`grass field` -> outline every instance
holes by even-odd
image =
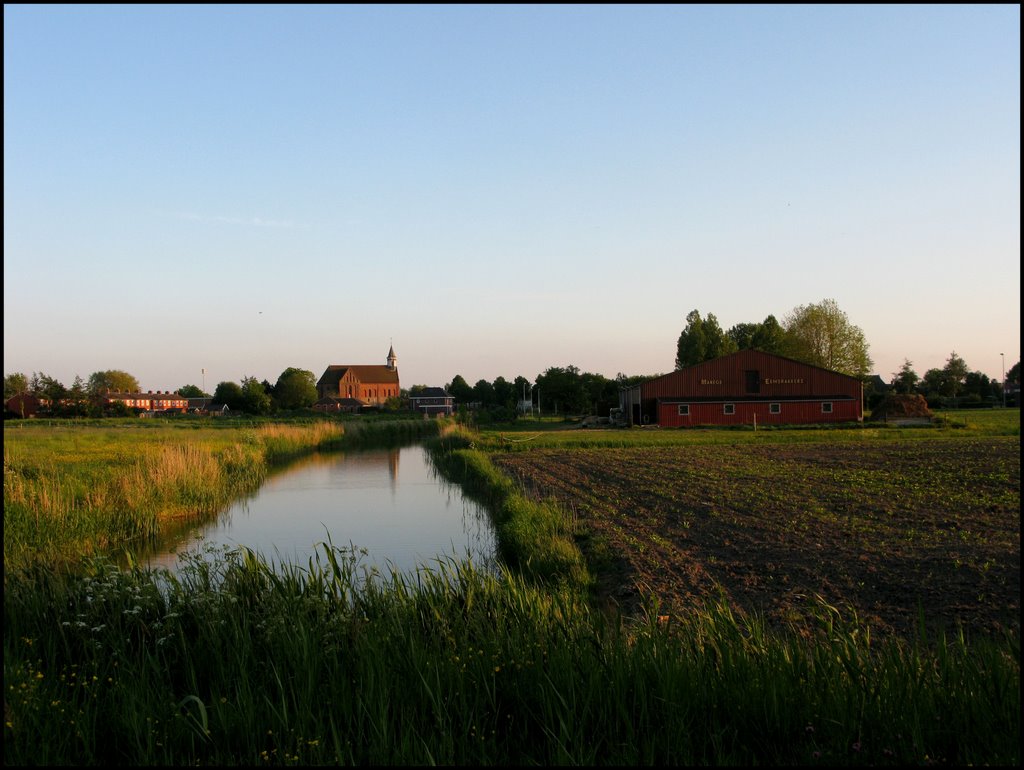
[[[15,570],[5,563],[4,617],[5,763],[9,765],[303,765],[307,764],[612,765],[1017,765],[1020,761],[1019,600],[1019,415],[975,421],[973,412],[934,428],[743,431],[502,430],[483,433],[445,427],[432,445],[440,466],[490,505],[507,567],[497,576],[454,562],[414,578],[361,576],[358,556],[327,545],[306,567],[274,568],[244,552],[214,563],[199,560],[177,578],[80,558],[75,569],[54,571],[47,541],[34,541]],[[149,480],[191,444],[188,430],[136,439],[90,433],[95,426],[51,437],[50,428],[5,434],[5,557],[8,549],[8,492],[24,495],[12,508],[24,522],[47,515],[45,490],[95,516],[86,532],[98,539],[106,525],[89,485],[108,490],[141,467]],[[285,457],[315,443],[303,426],[229,431],[197,444],[217,463],[220,482],[246,474],[221,462],[239,452]],[[187,487],[178,482],[148,500],[174,506]],[[924,624],[909,622],[915,594],[930,600]]]

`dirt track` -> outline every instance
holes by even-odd
[[[773,622],[797,621],[805,615],[808,599],[817,594],[838,608],[851,607],[878,632],[910,633],[921,609],[930,626],[952,628],[959,622],[976,631],[1020,626],[1020,445],[1018,437],[984,439],[922,440],[854,445],[822,444],[611,449],[538,450],[495,455],[494,463],[520,482],[531,497],[553,497],[576,515],[579,544],[599,578],[601,598],[632,615],[653,599],[663,614],[681,613],[720,590],[741,610],[762,612]]]

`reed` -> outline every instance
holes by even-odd
[[[444,475],[458,482],[466,495],[484,502],[491,512],[501,558],[508,564],[534,579],[547,584],[564,582],[578,590],[587,589],[592,581],[581,553],[574,543],[575,527],[571,515],[555,503],[531,501],[517,489],[512,481],[495,468],[485,452],[468,448],[456,448],[471,442],[472,434],[455,431],[442,436],[432,447],[434,462]]]
[[[233,500],[258,488],[271,468],[308,453],[374,443],[386,443],[436,434],[440,427],[434,421],[404,420],[377,421],[366,424],[322,420],[198,427],[190,421],[143,428],[138,421],[110,427],[65,422],[55,425],[4,426],[4,550],[5,570],[20,569],[40,559],[53,566],[70,565],[88,555],[100,553],[156,534],[165,523],[184,519],[203,520],[215,515]]]
[[[446,561],[428,573],[383,576],[361,568],[359,554],[327,544],[305,567],[275,568],[250,552],[235,552],[172,576],[94,562],[86,574],[63,575],[40,569],[9,577],[4,595],[5,761],[8,765],[204,764],[714,765],[1019,764],[1019,640],[1015,638],[873,640],[856,621],[823,604],[811,635],[783,634],[712,599],[690,617],[661,622],[656,611],[637,624],[596,613],[573,590],[541,589],[515,572],[483,572],[467,562]]]

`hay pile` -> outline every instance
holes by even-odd
[[[922,395],[888,394],[877,407],[873,409],[869,419],[873,421],[922,420],[931,419],[933,415],[928,407],[926,399]]]

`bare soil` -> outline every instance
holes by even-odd
[[[914,634],[921,617],[929,628],[987,632],[1020,627],[1020,442],[1015,438],[892,441],[861,444],[782,444],[613,449],[535,450],[494,455],[494,463],[519,482],[529,497],[555,499],[575,518],[578,541],[597,580],[598,599],[632,616],[651,610],[664,615],[681,614],[720,594],[740,613],[758,613],[771,623],[801,626],[816,595],[880,633]]]

